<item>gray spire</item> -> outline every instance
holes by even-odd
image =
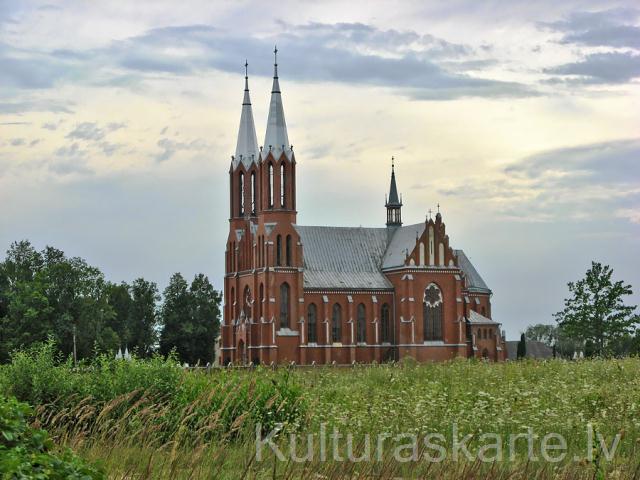
[[[401,214],[402,201],[398,197],[398,193],[396,183],[394,165],[394,159],[392,156],[392,170],[390,188],[389,196],[386,200],[385,206],[387,211],[387,221],[386,225],[391,228],[388,232],[402,225]]]
[[[291,151],[287,131],[279,83],[277,57],[277,46],[274,50],[275,61],[274,62],[274,73],[272,91],[264,145],[265,157],[271,149],[273,153],[274,157],[278,158],[282,153],[284,147],[284,152],[289,156]]]
[[[235,168],[242,162],[248,168],[252,162],[257,161],[258,157],[258,145],[249,91],[248,82],[248,75],[247,71],[248,63],[245,61],[245,85],[241,116],[237,142],[233,166]]]
[[[400,206],[401,204],[398,194],[396,183],[394,167],[394,159],[392,156],[392,172],[391,177],[390,190],[387,205],[390,206]]]

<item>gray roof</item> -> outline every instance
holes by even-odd
[[[487,325],[489,324],[494,325],[499,324],[493,320],[488,318],[473,310],[470,310],[467,319],[472,324]]]
[[[491,291],[466,255],[462,250],[453,250],[458,260],[458,264],[464,273],[467,280],[467,287],[470,292],[491,293]]]
[[[304,288],[379,289],[388,289],[393,287],[381,271],[381,266],[386,247],[387,235],[387,228],[337,227],[309,226],[294,226],[301,237],[304,255]]]
[[[245,86],[240,123],[233,166],[235,169],[241,161],[247,169],[252,163],[258,159],[258,146],[248,85],[248,79],[245,75]]]
[[[526,358],[546,359],[553,358],[553,349],[542,342],[530,340],[526,340]],[[517,346],[520,341],[506,341],[507,357],[510,360],[517,360]]]
[[[421,236],[425,228],[425,223],[417,224],[399,227],[395,231],[385,254],[382,267],[385,268],[390,268],[404,265],[407,248],[411,252],[415,246],[417,237]]]
[[[284,152],[290,159],[291,153],[291,149],[289,141],[284,113],[277,69],[277,62],[274,65],[274,73],[270,105],[264,144],[265,156],[269,153],[270,149],[276,159]]]
[[[405,261],[407,249],[413,250],[417,236],[421,236],[425,228],[424,222],[397,228],[393,231],[391,239],[387,245],[390,230],[386,228],[305,226],[294,226],[300,236],[304,254],[304,288],[339,289],[391,289],[392,285],[381,270],[403,266]],[[490,293],[489,289],[462,250],[455,250],[459,263],[467,279],[467,287],[471,292]]]

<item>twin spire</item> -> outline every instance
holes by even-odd
[[[252,162],[257,161],[258,157],[258,145],[248,85],[248,62],[245,60],[245,85],[241,116],[239,130],[233,167],[236,168],[241,161],[246,167],[250,166]]]
[[[268,155],[270,150],[276,159],[284,152],[289,158],[292,150],[289,143],[279,83],[277,67],[277,48],[274,48],[274,73],[267,127],[264,144],[264,156]],[[247,169],[254,162],[258,162],[260,153],[259,152],[253,116],[248,85],[248,63],[245,61],[245,86],[241,117],[235,156],[233,162],[234,169],[242,162]]]

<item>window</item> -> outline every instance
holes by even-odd
[[[240,216],[244,215],[245,208],[244,195],[244,173],[240,171],[239,180],[239,204],[240,208],[239,213]]]
[[[309,305],[308,310],[307,316],[308,322],[308,343],[317,343],[317,306],[313,303]]]
[[[483,305],[481,308],[481,314],[486,317],[486,309]]]
[[[259,292],[259,300],[258,309],[259,317],[261,320],[263,316],[263,312],[264,292],[264,285],[260,283]]]
[[[282,208],[286,208],[286,167],[284,161],[281,165],[280,170],[281,175],[280,178],[280,191],[281,189],[280,196],[281,196],[280,200],[280,204]]]
[[[332,318],[332,342],[336,343],[340,343],[342,338],[341,328],[342,324],[341,316],[341,306],[337,303],[333,305]]]
[[[425,289],[423,304],[423,317],[424,339],[426,341],[442,340],[443,305],[442,296],[441,292],[438,286],[432,283]]]
[[[290,301],[289,296],[290,298],[289,286],[287,283],[283,283],[280,288],[280,328],[289,328],[289,323]]]
[[[251,294],[250,290],[248,286],[245,286],[244,292],[243,295],[243,309],[244,317],[248,319],[249,318],[251,318],[251,304],[250,306],[251,298]]]
[[[252,200],[251,209],[252,215],[256,213],[257,196],[256,183],[256,174],[254,170],[251,175],[251,198]]]
[[[286,263],[287,267],[292,265],[292,239],[291,235],[287,235],[286,240]]]
[[[282,256],[282,239],[281,235],[278,235],[276,241],[276,264],[277,266],[281,266]]]
[[[357,315],[357,343],[366,343],[366,312],[364,304],[358,304]]]
[[[273,208],[273,204],[274,184],[274,173],[273,164],[269,162],[268,171],[268,206],[269,208]]]
[[[383,304],[381,311],[381,341],[384,343],[391,343],[391,329],[390,312],[390,308],[388,304]]]

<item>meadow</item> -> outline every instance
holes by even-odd
[[[267,368],[185,371],[172,359],[117,361],[105,356],[77,366],[56,356],[53,344],[15,354],[11,363],[0,367],[0,393],[33,405],[32,424],[48,431],[58,448],[70,448],[82,458],[105,469],[109,478],[218,478],[566,478],[635,478],[640,470],[640,360],[636,358],[577,361],[527,361],[496,364],[463,360],[439,364],[418,365],[412,362],[390,365],[271,370]],[[558,437],[544,439],[551,433],[563,438],[567,448],[552,450],[551,462],[541,457],[542,442],[559,447]],[[453,457],[455,442],[463,442],[470,456]],[[350,461],[366,454],[368,445],[370,456],[363,461]],[[605,454],[614,445],[616,453],[608,460]],[[386,435],[379,450],[379,434]],[[433,442],[428,445],[423,441],[428,434]]]

